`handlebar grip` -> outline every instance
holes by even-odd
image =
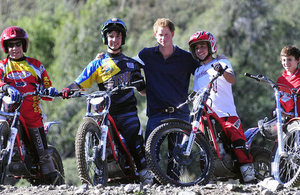
[[[251,77],[252,75],[248,73],[244,73],[244,76]]]
[[[246,76],[250,78],[254,79],[258,81],[261,81],[258,77],[253,75],[249,73],[244,73],[244,76]]]

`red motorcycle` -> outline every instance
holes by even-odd
[[[93,185],[101,184],[103,186],[107,185],[108,180],[112,182],[126,182],[139,181],[134,162],[127,148],[125,140],[117,128],[113,119],[109,114],[109,110],[111,103],[111,95],[120,90],[125,90],[134,88],[135,87],[121,85],[106,91],[97,91],[90,94],[85,94],[81,92],[76,92],[70,97],[80,97],[82,96],[87,98],[87,107],[86,114],[82,122],[77,131],[75,142],[75,152],[79,174],[82,183],[87,183]]]
[[[207,184],[211,179],[213,175],[219,179],[238,178],[242,178],[233,148],[224,132],[220,119],[208,104],[210,94],[214,81],[222,74],[220,72],[212,78],[205,90],[191,93],[186,102],[176,108],[180,108],[183,105],[191,103],[193,106],[190,115],[190,123],[177,119],[170,119],[164,120],[162,125],[158,126],[150,135],[146,144],[146,157],[148,164],[157,180],[163,184],[173,184],[179,186],[189,186],[199,184]],[[251,145],[253,138],[260,130],[259,128],[252,130],[246,134],[247,144],[253,157],[255,171],[257,178],[261,180],[270,175],[270,164],[271,152],[265,148],[255,146]]]
[[[23,99],[27,96],[32,95],[36,95],[39,97],[50,97],[41,94],[37,92],[30,92],[22,95],[22,101],[19,103],[12,101],[10,97],[0,93],[0,103],[1,107],[0,116],[0,184],[5,184],[7,179],[11,178],[18,179],[23,178],[29,181],[33,185],[38,185],[47,184],[47,181],[44,180],[39,164],[38,156],[31,140],[29,132],[27,127],[22,116],[20,116],[20,110],[22,103]],[[56,169],[61,175],[55,183],[59,185],[64,183],[64,170],[61,158],[58,152],[55,147],[49,145],[47,150],[49,150],[54,164]],[[51,125],[59,123],[60,122],[49,122],[45,124],[45,134],[49,131]]]

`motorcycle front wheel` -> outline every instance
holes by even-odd
[[[283,140],[284,151],[286,155],[279,156],[277,147],[276,151],[272,164],[272,172],[275,180],[279,181],[280,183],[284,185],[284,187],[296,187],[300,185],[300,120],[298,120],[293,122],[287,126],[287,132]]]
[[[0,123],[0,152],[1,150],[0,157],[0,185],[3,184],[6,177],[6,169],[8,161],[8,152],[1,152],[7,147],[7,143],[9,134],[9,131],[10,133],[8,123],[5,121],[1,122]]]
[[[101,131],[96,123],[93,119],[89,118],[85,118],[79,127],[75,139],[75,153],[79,175],[81,182],[93,185],[97,185],[99,184],[103,186],[107,184],[108,175],[107,170],[107,164],[106,160],[102,161],[100,157],[101,151],[103,148],[99,149],[101,135]]]
[[[182,122],[167,122],[156,128],[150,135],[146,144],[146,156],[147,162],[157,180],[162,184],[172,184],[178,186],[190,186],[198,184],[207,184],[209,181],[214,171],[214,160],[211,148],[207,141],[202,134],[197,134],[191,149],[191,153],[187,156],[185,153],[192,126],[189,124]]]

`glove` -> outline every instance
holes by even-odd
[[[98,53],[95,58],[94,60],[96,60],[103,59],[105,54],[104,52],[100,52],[102,53]]]
[[[226,70],[224,69],[223,68],[219,62],[215,62],[217,63],[212,64],[212,66],[216,72],[217,71],[221,76],[224,72]]]
[[[68,99],[69,98],[69,94],[71,90],[69,89],[71,88],[63,88],[61,91],[63,100],[64,99]]]
[[[11,86],[7,86],[6,89],[7,94],[10,96],[12,101],[19,102],[21,101],[22,97],[21,93],[16,89],[15,88]]]
[[[57,89],[53,87],[51,87],[44,89],[42,92],[42,94],[52,96],[50,97],[55,97],[59,94],[58,93]]]

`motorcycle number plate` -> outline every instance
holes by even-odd
[[[104,101],[104,98],[102,97],[98,97],[96,98],[92,98],[90,101],[91,104],[93,105],[97,105]]]

